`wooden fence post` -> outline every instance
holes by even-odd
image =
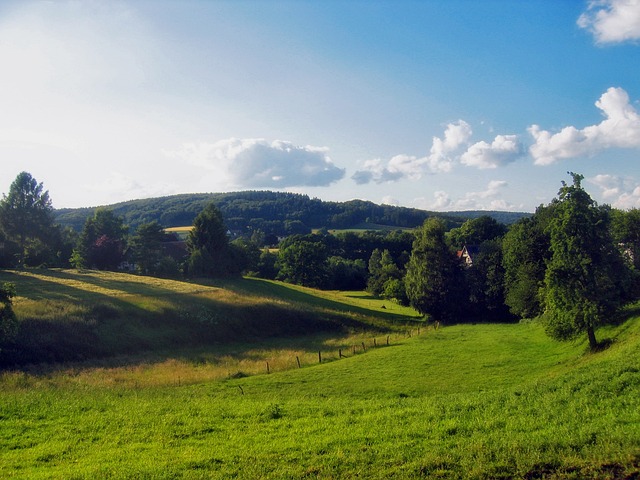
[[[363,351],[366,352],[366,349],[364,341],[363,340],[362,345]]]
[[[322,355],[320,350],[318,353],[319,363],[323,362],[322,361]]]
[[[268,374],[270,374],[270,369],[269,362],[266,362],[267,375]]]
[[[296,356],[296,360],[297,362],[298,368],[301,368],[301,365],[300,361],[299,356]]]

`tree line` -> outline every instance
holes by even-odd
[[[418,229],[383,232],[346,232],[330,234],[326,230],[288,235],[275,249],[264,248],[268,237],[262,229],[247,230],[251,234],[233,238],[220,208],[211,201],[197,214],[185,243],[180,241],[155,220],[139,224],[132,233],[124,218],[107,208],[97,209],[85,221],[80,232],[56,224],[48,192],[27,172],[20,173],[0,202],[0,266],[16,268],[43,266],[114,270],[126,268],[148,276],[215,276],[250,275],[324,289],[367,290],[372,295],[412,306],[429,318],[443,322],[474,321],[542,317],[549,333],[557,338],[570,338],[586,332],[592,348],[596,348],[595,327],[609,320],[622,305],[639,298],[640,210],[621,211],[595,203],[581,185],[582,177],[572,173],[572,184],[563,183],[557,198],[537,209],[534,215],[507,226],[488,216],[477,217],[452,228],[448,219],[428,217]],[[11,285],[0,289],[0,298],[10,326]]]
[[[265,191],[241,191],[243,192],[183,194],[123,202],[106,207],[123,219],[133,232],[141,224],[155,221],[166,227],[177,227],[191,225],[198,214],[210,203],[215,203],[223,215],[227,228],[244,236],[248,232],[259,230],[270,238],[309,233],[314,229],[323,228],[331,229],[370,228],[381,225],[397,228],[414,228],[420,226],[425,219],[436,214],[424,210],[388,205],[377,205],[371,202],[356,200],[344,202],[328,202],[301,194]],[[66,208],[54,210],[55,222],[78,232],[82,230],[85,221],[95,213],[96,208]],[[460,212],[440,214],[451,228],[460,226],[466,219],[488,214],[487,212]],[[519,219],[524,214],[515,212],[490,212],[491,216],[508,225]]]

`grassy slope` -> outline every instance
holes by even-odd
[[[395,313],[390,309],[373,312],[354,301],[350,306],[336,298],[320,298],[303,289],[291,289],[280,283],[246,279],[220,282],[194,283],[114,273],[40,270],[18,272],[0,271],[0,282],[16,283],[18,296],[14,301],[14,309],[22,322],[16,348],[0,351],[0,365],[22,364],[43,361],[74,361],[151,351],[173,351],[177,348],[212,345],[240,341],[262,340],[266,338],[324,333],[335,337],[355,331],[381,331],[398,328],[407,323],[406,311]]]
[[[196,382],[186,385],[171,380],[144,385],[150,370],[129,367],[130,381],[110,382],[109,371],[98,378],[71,369],[42,376],[8,372],[1,378],[0,421],[0,477],[35,478],[544,478],[620,478],[640,472],[640,318],[636,316],[623,325],[599,330],[600,337],[613,339],[606,352],[585,355],[585,343],[563,344],[550,341],[536,324],[458,326],[426,331],[383,348],[322,365],[238,379]],[[269,285],[243,282],[239,288],[259,292]]]

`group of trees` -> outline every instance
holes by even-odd
[[[244,273],[318,288],[348,290],[366,289],[372,294],[415,307],[420,312],[441,321],[452,321],[543,316],[548,333],[557,338],[572,338],[579,333],[587,333],[592,348],[596,348],[595,327],[610,318],[624,303],[638,298],[638,270],[640,266],[640,210],[621,211],[597,205],[583,188],[581,175],[572,174],[573,184],[562,183],[558,198],[508,228],[489,216],[480,216],[452,229],[449,220],[430,216],[417,230],[330,234],[326,231],[292,234],[281,241],[276,251],[263,248],[268,235],[260,229],[252,229],[249,236],[231,241],[220,207],[209,202],[195,218],[184,249],[176,248],[177,243],[156,220],[140,224],[132,234],[122,218],[109,209],[97,209],[85,222],[80,233],[55,225],[49,193],[27,172],[20,173],[0,203],[0,266],[66,266],[112,270],[129,263],[141,274],[154,275],[228,276]],[[3,318],[11,319],[11,288],[0,289]],[[473,253],[472,264],[461,261],[461,248]],[[308,197],[294,197],[307,207]]]
[[[438,219],[429,219],[417,233],[405,279],[407,295],[412,305],[420,311],[440,319],[460,318],[477,308],[485,312],[497,312],[506,307],[517,317],[541,317],[548,333],[557,339],[570,339],[585,333],[593,350],[598,347],[594,329],[612,318],[621,306],[640,297],[638,287],[638,258],[640,215],[638,209],[624,212],[597,205],[581,185],[582,175],[572,174],[573,184],[563,183],[558,196],[549,205],[539,207],[534,216],[517,222],[502,237],[498,229],[477,228],[477,222],[472,221],[449,233],[449,239],[454,239],[468,228],[481,235],[474,240],[483,240],[471,268],[464,267],[447,244],[444,226]]]

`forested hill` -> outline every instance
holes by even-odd
[[[259,229],[267,233],[278,235],[305,233],[314,228],[338,229],[387,227],[412,228],[421,225],[426,218],[436,215],[442,217],[453,227],[458,226],[467,219],[477,217],[479,212],[457,212],[450,214],[435,213],[411,208],[375,204],[367,201],[355,200],[344,202],[327,202],[301,194],[261,191],[244,191],[229,193],[185,194],[129,201],[105,206],[123,219],[133,230],[140,224],[156,221],[165,227],[192,225],[194,219],[210,202],[214,202],[223,214],[227,227],[233,230]],[[88,217],[92,216],[97,207],[90,208],[62,209],[55,210],[55,222],[80,231]],[[481,212],[481,214],[494,216],[501,223],[511,223],[528,214],[505,212]]]

